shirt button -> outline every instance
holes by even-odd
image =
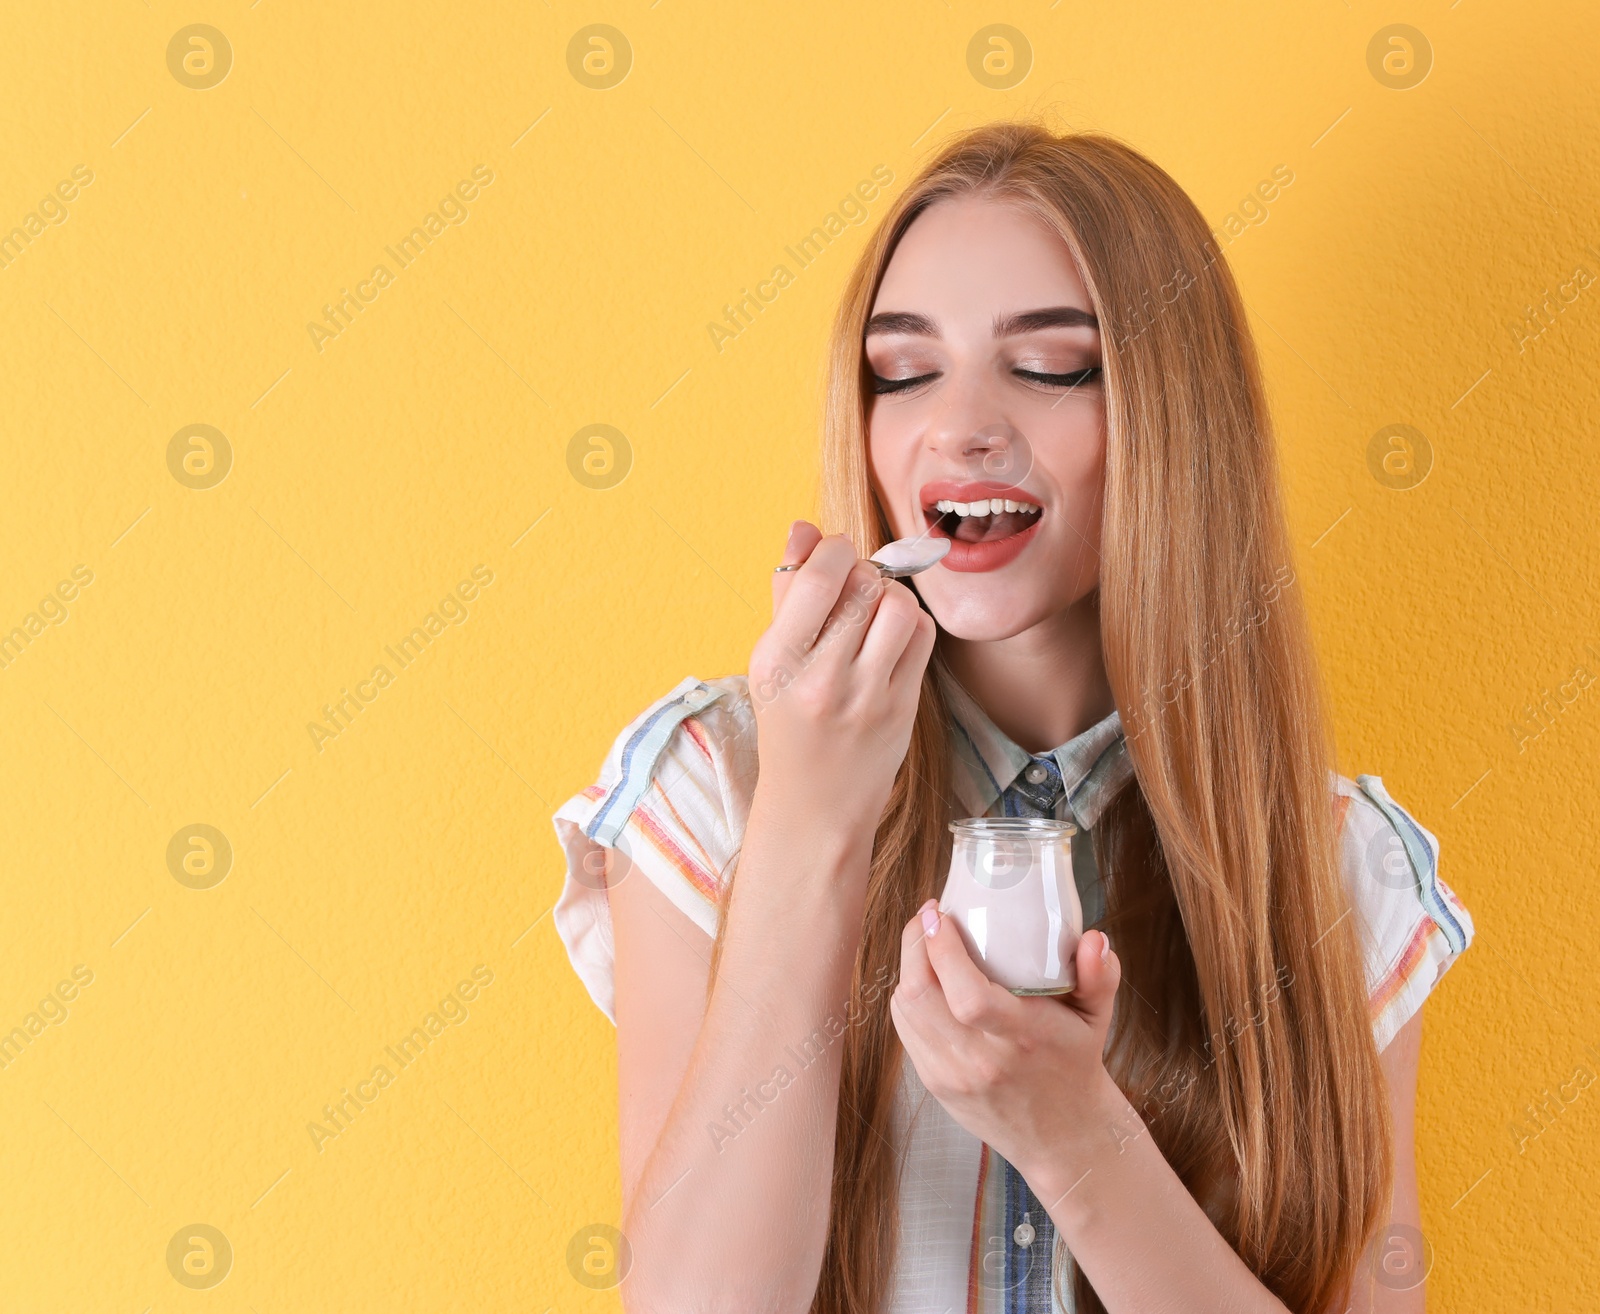
[[[1045,780],[1048,774],[1046,767],[1036,763],[1027,769],[1025,776],[1030,782],[1039,783]]]

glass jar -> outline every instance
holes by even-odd
[[[986,975],[1016,995],[1051,995],[1069,993],[1076,985],[1075,952],[1083,930],[1082,911],[1073,874],[1071,839],[1078,829],[1072,822],[1041,818],[978,817],[948,823],[954,835],[950,869],[938,906],[960,930],[969,954]]]

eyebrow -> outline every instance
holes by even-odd
[[[1086,327],[1098,331],[1098,320],[1092,312],[1075,307],[1059,306],[995,317],[992,327],[993,335],[999,338],[1055,327]],[[866,325],[864,336],[883,334],[900,334],[939,337],[938,327],[930,317],[912,312],[885,312],[871,316]]]

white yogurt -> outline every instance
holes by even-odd
[[[1016,994],[1061,994],[1076,988],[1075,951],[1082,932],[1082,913],[1072,872],[1071,839],[1077,828],[1071,823],[1039,818],[975,818],[949,823],[955,836],[949,873],[938,907],[959,929],[973,959],[989,977]]]

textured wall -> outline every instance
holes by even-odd
[[[0,628],[24,634],[1,652],[5,833],[0,1029],[22,1029],[0,1068],[0,1220],[7,1310],[614,1309],[573,1278],[568,1241],[617,1213],[612,1031],[570,972],[547,915],[560,881],[549,811],[592,777],[615,730],[683,676],[741,671],[768,609],[768,573],[789,520],[812,509],[820,348],[840,282],[865,230],[851,225],[807,268],[784,253],[877,169],[898,188],[949,129],[1037,107],[1126,137],[1174,172],[1222,233],[1252,311],[1282,432],[1294,530],[1337,708],[1343,770],[1373,772],[1443,840],[1443,872],[1475,916],[1478,941],[1428,1005],[1419,1130],[1432,1308],[1595,1308],[1600,1015],[1579,950],[1598,930],[1591,814],[1600,713],[1592,424],[1600,303],[1593,67],[1600,22],[1585,4],[1274,5],[917,4],[693,7],[681,4],[380,6],[74,1],[8,14],[0,100],[0,292],[6,406]],[[746,330],[728,339],[708,326],[779,263],[794,276]],[[973,36],[997,22],[1021,30],[1023,80],[968,61]],[[620,430],[613,488],[581,462],[592,424]],[[621,29],[615,68],[568,53],[594,22]],[[1368,52],[1398,18],[1422,31],[1388,68]],[[359,689],[342,728],[308,729]],[[1416,436],[1385,467],[1391,424]],[[409,1064],[386,1051],[422,1027]]]

